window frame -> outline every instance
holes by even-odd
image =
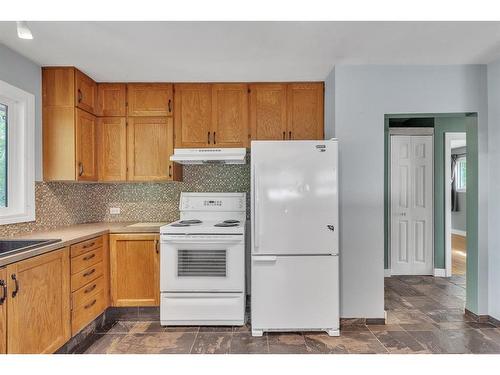
[[[467,164],[467,157],[465,156],[461,156],[457,158],[455,167],[456,169],[455,173],[456,179],[456,188],[457,192],[466,192],[467,188],[467,181],[465,178],[465,186],[463,187],[458,185],[461,179],[460,167],[460,162],[464,161],[466,166]]]
[[[7,141],[7,207],[0,207],[0,225],[26,222],[35,220],[35,155],[34,151],[35,145],[35,99],[34,95],[0,80],[0,102],[8,106]]]

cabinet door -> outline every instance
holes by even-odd
[[[7,309],[6,305],[7,301],[7,274],[5,268],[0,268],[0,354],[5,354],[7,351],[7,335],[6,331],[7,321]]]
[[[55,351],[70,339],[70,272],[69,249],[65,248],[6,266],[9,285],[9,296],[7,317],[8,321],[7,346],[9,353],[51,353]]]
[[[299,83],[295,84],[289,84],[287,90],[287,103],[288,111],[287,118],[288,124],[287,135],[287,139],[304,140],[319,140],[324,139],[324,126],[323,95],[324,97],[323,83]]]
[[[76,172],[77,180],[82,181],[93,181],[97,180],[97,160],[96,137],[96,117],[80,109],[77,109],[76,116]]]
[[[250,86],[250,118],[251,136],[252,140],[284,140],[286,137],[286,130],[287,126],[286,121],[286,102],[287,96],[285,84],[254,84]]]
[[[112,306],[159,306],[159,236],[156,234],[112,234],[110,237],[110,262],[111,292]]]
[[[169,172],[171,148],[171,141],[169,141],[169,127],[172,128],[172,119],[165,117],[138,117],[134,118],[129,118],[129,122],[127,135],[128,139],[128,180],[143,181],[169,180]]]
[[[175,147],[180,148],[186,148],[209,147],[212,145],[211,134],[211,112],[212,108],[211,103],[211,88],[209,84],[175,84]]]
[[[69,107],[74,108],[75,104],[75,69],[71,67],[42,67],[42,102],[44,107]]]
[[[173,106],[173,84],[127,84],[128,106],[128,116],[172,116]]]
[[[125,181],[127,177],[127,164],[126,153],[127,149],[126,126],[126,119],[123,117],[103,117],[98,119],[98,154],[99,176],[99,180],[106,181]]]
[[[75,72],[75,106],[93,114],[97,114],[97,84],[89,77],[76,69]]]
[[[248,85],[244,84],[212,84],[212,144],[216,147],[248,147]]]
[[[100,116],[126,116],[126,85],[121,83],[98,83],[98,112]]]

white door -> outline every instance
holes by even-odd
[[[399,136],[393,135],[391,141],[391,273],[398,275],[433,275],[433,136]]]
[[[339,326],[339,261],[338,256],[266,256],[258,255],[252,257],[252,269],[251,320],[253,330],[336,330]]]
[[[279,142],[262,141],[252,143],[251,157],[252,169],[252,204],[253,254],[272,255],[301,254],[338,254],[338,235],[337,146],[337,141],[301,141]]]

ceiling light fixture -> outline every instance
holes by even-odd
[[[17,21],[17,34],[19,38],[24,39],[33,39],[33,36],[30,30],[26,21]]]

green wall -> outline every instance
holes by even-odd
[[[444,136],[445,132],[465,132],[467,145],[467,190],[466,194],[467,216],[467,265],[466,308],[473,312],[477,312],[478,286],[478,151],[477,114],[430,114],[424,115],[418,114],[418,117],[434,117],[434,268],[445,268],[445,208],[444,157],[445,151]],[[390,164],[389,153],[389,119],[395,117],[415,117],[415,115],[386,115],[384,133],[384,160],[385,166],[384,177],[385,181],[384,192],[384,229],[385,233],[384,240],[384,264],[386,269],[390,269],[389,258],[389,188],[390,184],[389,177]]]

